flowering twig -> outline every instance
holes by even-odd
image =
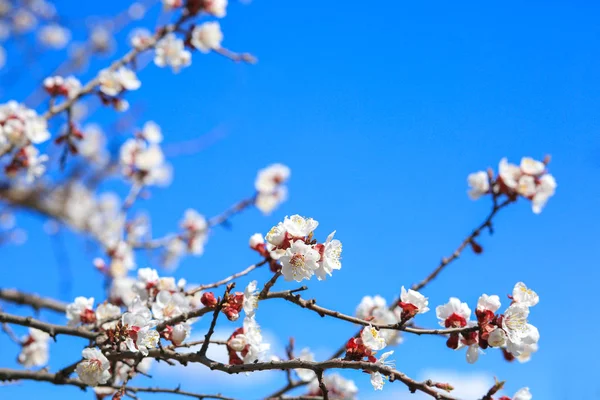
[[[205,336],[204,342],[199,352],[198,353],[201,357],[205,356],[209,346],[211,338],[214,332],[217,320],[220,312],[230,292],[235,287],[235,283],[230,283],[227,287],[223,296],[215,308],[210,326],[208,331]]]
[[[100,334],[98,333],[88,331],[81,328],[74,328],[66,326],[47,323],[34,319],[31,317],[22,317],[0,312],[0,323],[9,323],[38,329],[47,333],[54,338],[58,335],[61,334],[79,337],[89,339],[94,339]]]

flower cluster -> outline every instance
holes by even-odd
[[[401,297],[397,307],[389,307],[385,299],[379,295],[373,296],[365,296],[357,307],[355,313],[358,318],[377,324],[393,325],[405,323],[419,313],[424,313],[428,311],[428,299],[416,291],[412,290],[407,290],[402,286]],[[383,329],[378,332],[385,340],[389,344],[400,344],[402,340],[398,330],[390,329]]]
[[[290,169],[286,166],[282,164],[274,164],[259,171],[255,183],[255,188],[257,192],[255,203],[257,208],[265,214],[270,214],[276,207],[287,199],[287,187],[284,185],[290,177]]]
[[[124,142],[120,149],[120,162],[123,174],[134,182],[141,185],[154,185],[169,184],[171,177],[171,168],[165,161],[164,155],[160,146],[163,137],[159,126],[151,121],[145,124],[141,132],[138,133],[135,138],[131,138]]]
[[[44,89],[53,97],[60,96],[65,96],[69,98],[73,98],[77,96],[81,88],[81,82],[75,77],[71,76],[64,78],[60,76],[47,77],[43,82]]]
[[[15,148],[15,151],[9,164],[5,166],[5,172],[10,176],[14,176],[21,171],[26,172],[28,182],[42,175],[45,170],[43,163],[49,158],[45,155],[39,155],[39,150],[32,145],[45,142],[50,138],[50,134],[47,129],[47,123],[45,119],[37,114],[34,110],[28,108],[14,101],[0,105],[0,154],[6,154]]]
[[[67,307],[67,318],[71,324],[98,322],[107,336],[109,345],[115,349],[148,355],[149,351],[157,347],[161,337],[176,346],[182,344],[191,334],[191,326],[198,318],[190,318],[183,322],[168,324],[169,320],[181,315],[200,305],[199,294],[189,295],[184,291],[185,280],[176,281],[171,277],[160,277],[155,270],[148,268],[140,268],[136,280],[124,277],[115,279],[111,287],[109,302],[102,304],[94,311],[93,306],[94,299],[79,297]],[[77,372],[81,371],[80,378],[87,384],[93,386],[103,383],[105,372],[102,353],[96,349],[86,349],[83,355],[86,360],[79,364]],[[163,324],[164,328],[157,330],[158,324]],[[123,304],[128,308],[122,313]]]
[[[557,184],[553,176],[547,173],[546,169],[549,159],[542,161],[538,161],[532,158],[524,157],[521,161],[520,165],[510,164],[505,157],[500,162],[498,176],[494,179],[492,172],[479,171],[468,176],[468,183],[471,188],[468,193],[472,199],[477,199],[486,194],[491,193],[495,196],[504,195],[513,200],[520,196],[531,201],[534,213],[538,214],[555,192]]]
[[[229,357],[229,364],[235,365],[246,364],[250,364],[258,361],[263,360],[270,347],[269,343],[264,342],[259,326],[255,319],[254,315],[249,316],[247,315],[244,319],[242,328],[236,329],[227,341],[227,349]]]
[[[520,357],[528,358],[531,353],[537,350],[537,343],[539,339],[539,333],[536,327],[528,323],[529,308],[537,304],[539,299],[536,293],[520,282],[515,285],[511,298],[512,302],[503,314],[496,314],[501,305],[499,297],[495,295],[489,296],[484,294],[479,298],[475,314],[478,321],[470,321],[471,311],[467,304],[456,298],[451,298],[449,302],[436,308],[436,312],[440,325],[446,328],[466,328],[459,333],[451,333],[447,341],[447,346],[452,349],[458,349],[467,346],[467,362],[472,363],[477,361],[480,351],[490,347],[503,349],[509,358]]]
[[[335,231],[329,235],[324,243],[318,243],[313,237],[313,232],[318,225],[317,221],[311,218],[305,218],[297,215],[290,217],[285,217],[284,221],[273,227],[265,237],[267,243],[266,247],[272,259],[279,260],[281,264],[281,271],[284,277],[288,281],[294,280],[298,282],[316,275],[319,280],[323,280],[332,275],[332,271],[341,269],[341,261],[342,243],[338,240],[333,238]]]
[[[126,67],[123,66],[115,70],[109,69],[102,70],[99,74],[98,78],[99,82],[100,97],[103,103],[107,105],[112,105],[117,111],[124,111],[128,109],[129,103],[121,97],[127,91],[133,91],[139,89],[141,84],[134,71]]]

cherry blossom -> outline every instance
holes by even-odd
[[[522,304],[528,307],[532,307],[536,305],[539,301],[539,297],[536,292],[529,288],[522,282],[518,282],[515,286],[513,290],[512,297],[515,302]]]
[[[502,321],[502,327],[506,333],[509,341],[516,344],[520,344],[523,339],[528,336],[530,328],[527,319],[529,315],[529,309],[526,305],[515,303],[508,308],[504,314],[504,317]]]
[[[172,293],[167,290],[162,290],[157,294],[156,299],[151,308],[154,318],[160,320],[169,319],[188,311],[189,307],[187,300],[181,293]]]
[[[191,36],[191,44],[202,53],[207,53],[212,50],[218,49],[221,47],[221,43],[223,39],[223,34],[221,31],[220,24],[215,21],[211,22],[207,22],[195,27],[192,31]]]
[[[220,18],[225,17],[226,13],[226,8],[229,0],[205,0],[203,3],[204,11],[213,15]]]
[[[38,144],[46,141],[50,138],[50,134],[47,129],[47,123],[45,119],[37,115],[35,111],[24,106],[14,101],[0,105],[0,137],[4,138],[11,144],[17,146],[25,146],[30,142],[34,144]]]
[[[337,270],[341,269],[341,263],[340,261],[342,249],[342,245],[340,241],[333,238],[335,231],[327,237],[326,242],[322,245],[316,245],[320,252],[319,268],[315,272],[319,280],[325,280],[327,275],[331,276],[333,270]]]
[[[259,171],[255,183],[255,187],[257,191],[257,195],[255,203],[257,207],[265,214],[269,214],[281,203],[287,199],[287,189],[284,185],[290,177],[290,169],[286,166],[282,164],[274,164]]]
[[[451,296],[449,302],[436,308],[436,313],[440,326],[447,328],[458,328],[467,326],[470,317],[471,311],[467,304],[462,302],[457,298]]]
[[[416,314],[421,314],[425,313],[429,311],[428,304],[428,299],[418,292],[411,289],[407,290],[402,285],[401,292],[400,301],[399,306],[409,314],[411,318]]]
[[[256,322],[253,316],[247,316],[244,318],[243,329],[247,343],[247,347],[243,350],[247,353],[243,355],[243,363],[250,364],[263,359],[266,353],[270,348],[270,344],[264,342],[260,331],[260,327]]]
[[[85,348],[82,352],[82,356],[84,360],[77,364],[76,371],[77,375],[82,382],[90,386],[96,386],[100,384],[105,384],[111,376],[110,371],[109,373],[110,364],[108,360],[98,348]]]
[[[304,382],[310,382],[316,378],[316,374],[313,370],[300,368],[298,369],[294,369],[300,380]],[[315,361],[315,355],[311,352],[309,348],[303,348],[295,359],[306,361],[311,361],[311,362]]]
[[[130,69],[126,67],[121,67],[115,71],[106,69],[101,71],[99,75],[100,91],[109,96],[116,96],[125,90],[137,90],[141,85],[141,83],[134,72]]]
[[[65,78],[59,76],[47,77],[43,82],[44,87],[48,93],[54,96],[61,95],[66,96],[69,98],[73,98],[77,96],[81,88],[81,82],[76,78],[72,76]]]
[[[468,193],[469,197],[474,200],[486,194],[490,191],[490,187],[488,174],[484,171],[478,171],[480,172],[473,173],[468,176],[468,183],[471,188]]]
[[[385,338],[381,334],[379,330],[372,326],[368,326],[363,328],[360,336],[364,345],[368,348],[373,351],[377,351],[383,349],[387,344]]]
[[[38,32],[38,39],[42,44],[46,46],[57,50],[62,49],[67,45],[71,38],[71,32],[66,28],[57,24],[52,24],[42,27]]]
[[[372,372],[371,375],[371,383],[375,391],[376,390],[382,390],[386,379],[380,372]],[[387,358],[392,355],[395,351],[390,351],[383,353],[380,357],[376,362],[376,364],[393,367],[394,365],[393,361],[387,361]]]
[[[249,283],[246,288],[244,292],[244,298],[243,309],[247,316],[251,316],[254,315],[255,311],[258,306],[258,297],[257,282],[256,280]]]
[[[323,382],[328,390],[328,396],[330,400],[356,400],[356,396],[358,392],[358,389],[354,381],[346,379],[336,373],[323,376]],[[321,396],[322,394],[317,380],[313,380],[309,385],[309,395],[314,396]]]
[[[96,321],[96,315],[93,309],[94,298],[86,298],[81,296],[76,298],[75,297],[75,301],[67,306],[66,312],[66,316],[68,320],[68,326],[74,326],[80,323],[85,323],[83,324],[91,323]]]
[[[501,307],[499,296],[495,295],[488,296],[487,294],[482,294],[478,300],[477,306],[477,310],[488,310],[494,313]]]
[[[29,328],[29,335],[22,338],[22,346],[21,351],[18,357],[18,362],[26,368],[39,367],[46,365],[49,359],[48,342],[50,337],[47,333],[34,328]]]
[[[310,246],[305,244],[302,240],[297,240],[287,249],[285,253],[280,259],[282,266],[282,270],[281,271],[286,281],[290,281],[294,280],[300,282],[305,279],[310,279],[319,267],[318,263],[320,256],[318,252]]]
[[[174,72],[178,72],[180,68],[188,66],[191,64],[191,53],[187,50],[185,48],[183,40],[177,38],[176,34],[170,33],[163,38],[157,43],[156,48],[154,61],[157,66],[161,67],[170,66]]]
[[[364,320],[368,320],[378,324],[384,324],[388,325],[395,324],[401,321],[401,314],[393,311],[388,307],[386,300],[382,297],[377,295],[373,297],[369,296],[365,296],[357,307],[356,312],[356,316]],[[386,341],[390,345],[402,343],[402,336],[400,335],[400,331],[392,329],[380,329],[380,334]]]

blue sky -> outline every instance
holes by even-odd
[[[434,307],[454,295],[474,306],[480,293],[507,295],[518,280],[537,290],[542,300],[531,312],[531,320],[541,331],[540,350],[528,364],[507,364],[498,352],[489,350],[475,365],[466,364],[464,351],[451,352],[439,338],[407,337],[394,356],[398,369],[415,377],[450,376],[465,387],[470,377],[487,383],[493,375],[506,380],[509,396],[522,386],[529,386],[536,399],[564,400],[600,397],[599,389],[575,382],[594,382],[599,365],[595,334],[598,327],[593,300],[599,275],[597,270],[600,145],[598,110],[600,103],[600,26],[597,21],[600,4],[591,1],[473,2],[453,3],[441,2],[355,1],[314,3],[255,0],[249,6],[233,1],[222,24],[226,47],[258,55],[257,66],[235,64],[216,55],[195,55],[192,66],[176,75],[151,65],[140,73],[142,88],[128,98],[141,106],[141,121],[154,120],[162,126],[166,143],[184,142],[211,133],[219,139],[200,152],[172,158],[176,178],[169,189],[152,189],[152,196],[135,207],[151,212],[156,235],[172,231],[188,206],[212,216],[251,193],[257,169],[279,161],[291,166],[290,199],[268,218],[254,209],[235,218],[231,230],[215,228],[203,257],[188,259],[172,274],[196,283],[211,282],[258,261],[246,245],[252,233],[265,231],[288,214],[312,216],[320,222],[316,237],[324,239],[334,228],[344,245],[343,269],[325,282],[310,281],[310,292],[322,304],[351,314],[363,295],[380,294],[391,300],[401,288],[423,278],[443,257],[451,253],[470,230],[484,219],[491,205],[484,199],[474,203],[466,195],[466,175],[493,166],[504,156],[517,163],[522,156],[552,155],[550,170],[559,182],[557,192],[541,215],[533,215],[527,202],[520,201],[498,215],[494,237],[483,236],[484,254],[477,256],[468,252],[423,291]],[[102,295],[101,279],[90,264],[96,252],[85,250],[84,241],[68,233],[62,236],[70,270],[70,291],[61,290],[61,270],[55,260],[53,240],[44,233],[40,218],[18,217],[29,232],[27,246],[4,247],[1,286],[20,288],[69,300],[77,295]],[[325,319],[287,304],[268,302],[260,307],[257,319],[280,348],[293,335],[299,347],[309,346],[323,359],[357,329],[341,321]],[[200,391],[218,391],[254,399],[285,383],[281,372],[259,378],[235,377],[236,386],[196,370],[174,370],[161,366],[154,369],[154,383]],[[46,399],[93,397],[71,388],[52,389],[42,384],[19,384],[0,388],[0,397],[44,395]],[[71,2],[60,0],[56,5],[74,19],[93,14],[108,16],[123,8],[120,1],[83,2],[74,10]],[[365,399],[414,398],[399,384],[390,384],[381,395],[373,393],[366,374],[343,374],[356,380]],[[52,349],[50,367],[56,369],[77,359],[81,342],[61,339]],[[0,336],[3,366],[15,367],[16,347]],[[25,97],[33,86],[32,80],[20,80],[1,100]],[[51,68],[59,59],[59,55],[40,58],[38,69]],[[434,312],[419,317],[419,325],[435,326]],[[112,113],[101,112],[89,120],[109,123]],[[259,270],[253,278],[265,283],[269,276],[268,270]],[[58,322],[62,317],[44,313],[43,318]],[[238,325],[223,323],[225,334]],[[195,334],[202,335],[205,322],[197,325]],[[103,66],[108,60],[97,60],[92,66]],[[123,183],[113,187],[125,194]],[[167,398],[161,395],[147,395],[142,398]],[[296,287],[282,282],[279,289]]]

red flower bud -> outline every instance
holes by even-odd
[[[204,306],[212,308],[216,306],[218,302],[216,298],[215,297],[213,292],[204,292],[201,297],[201,301]]]

